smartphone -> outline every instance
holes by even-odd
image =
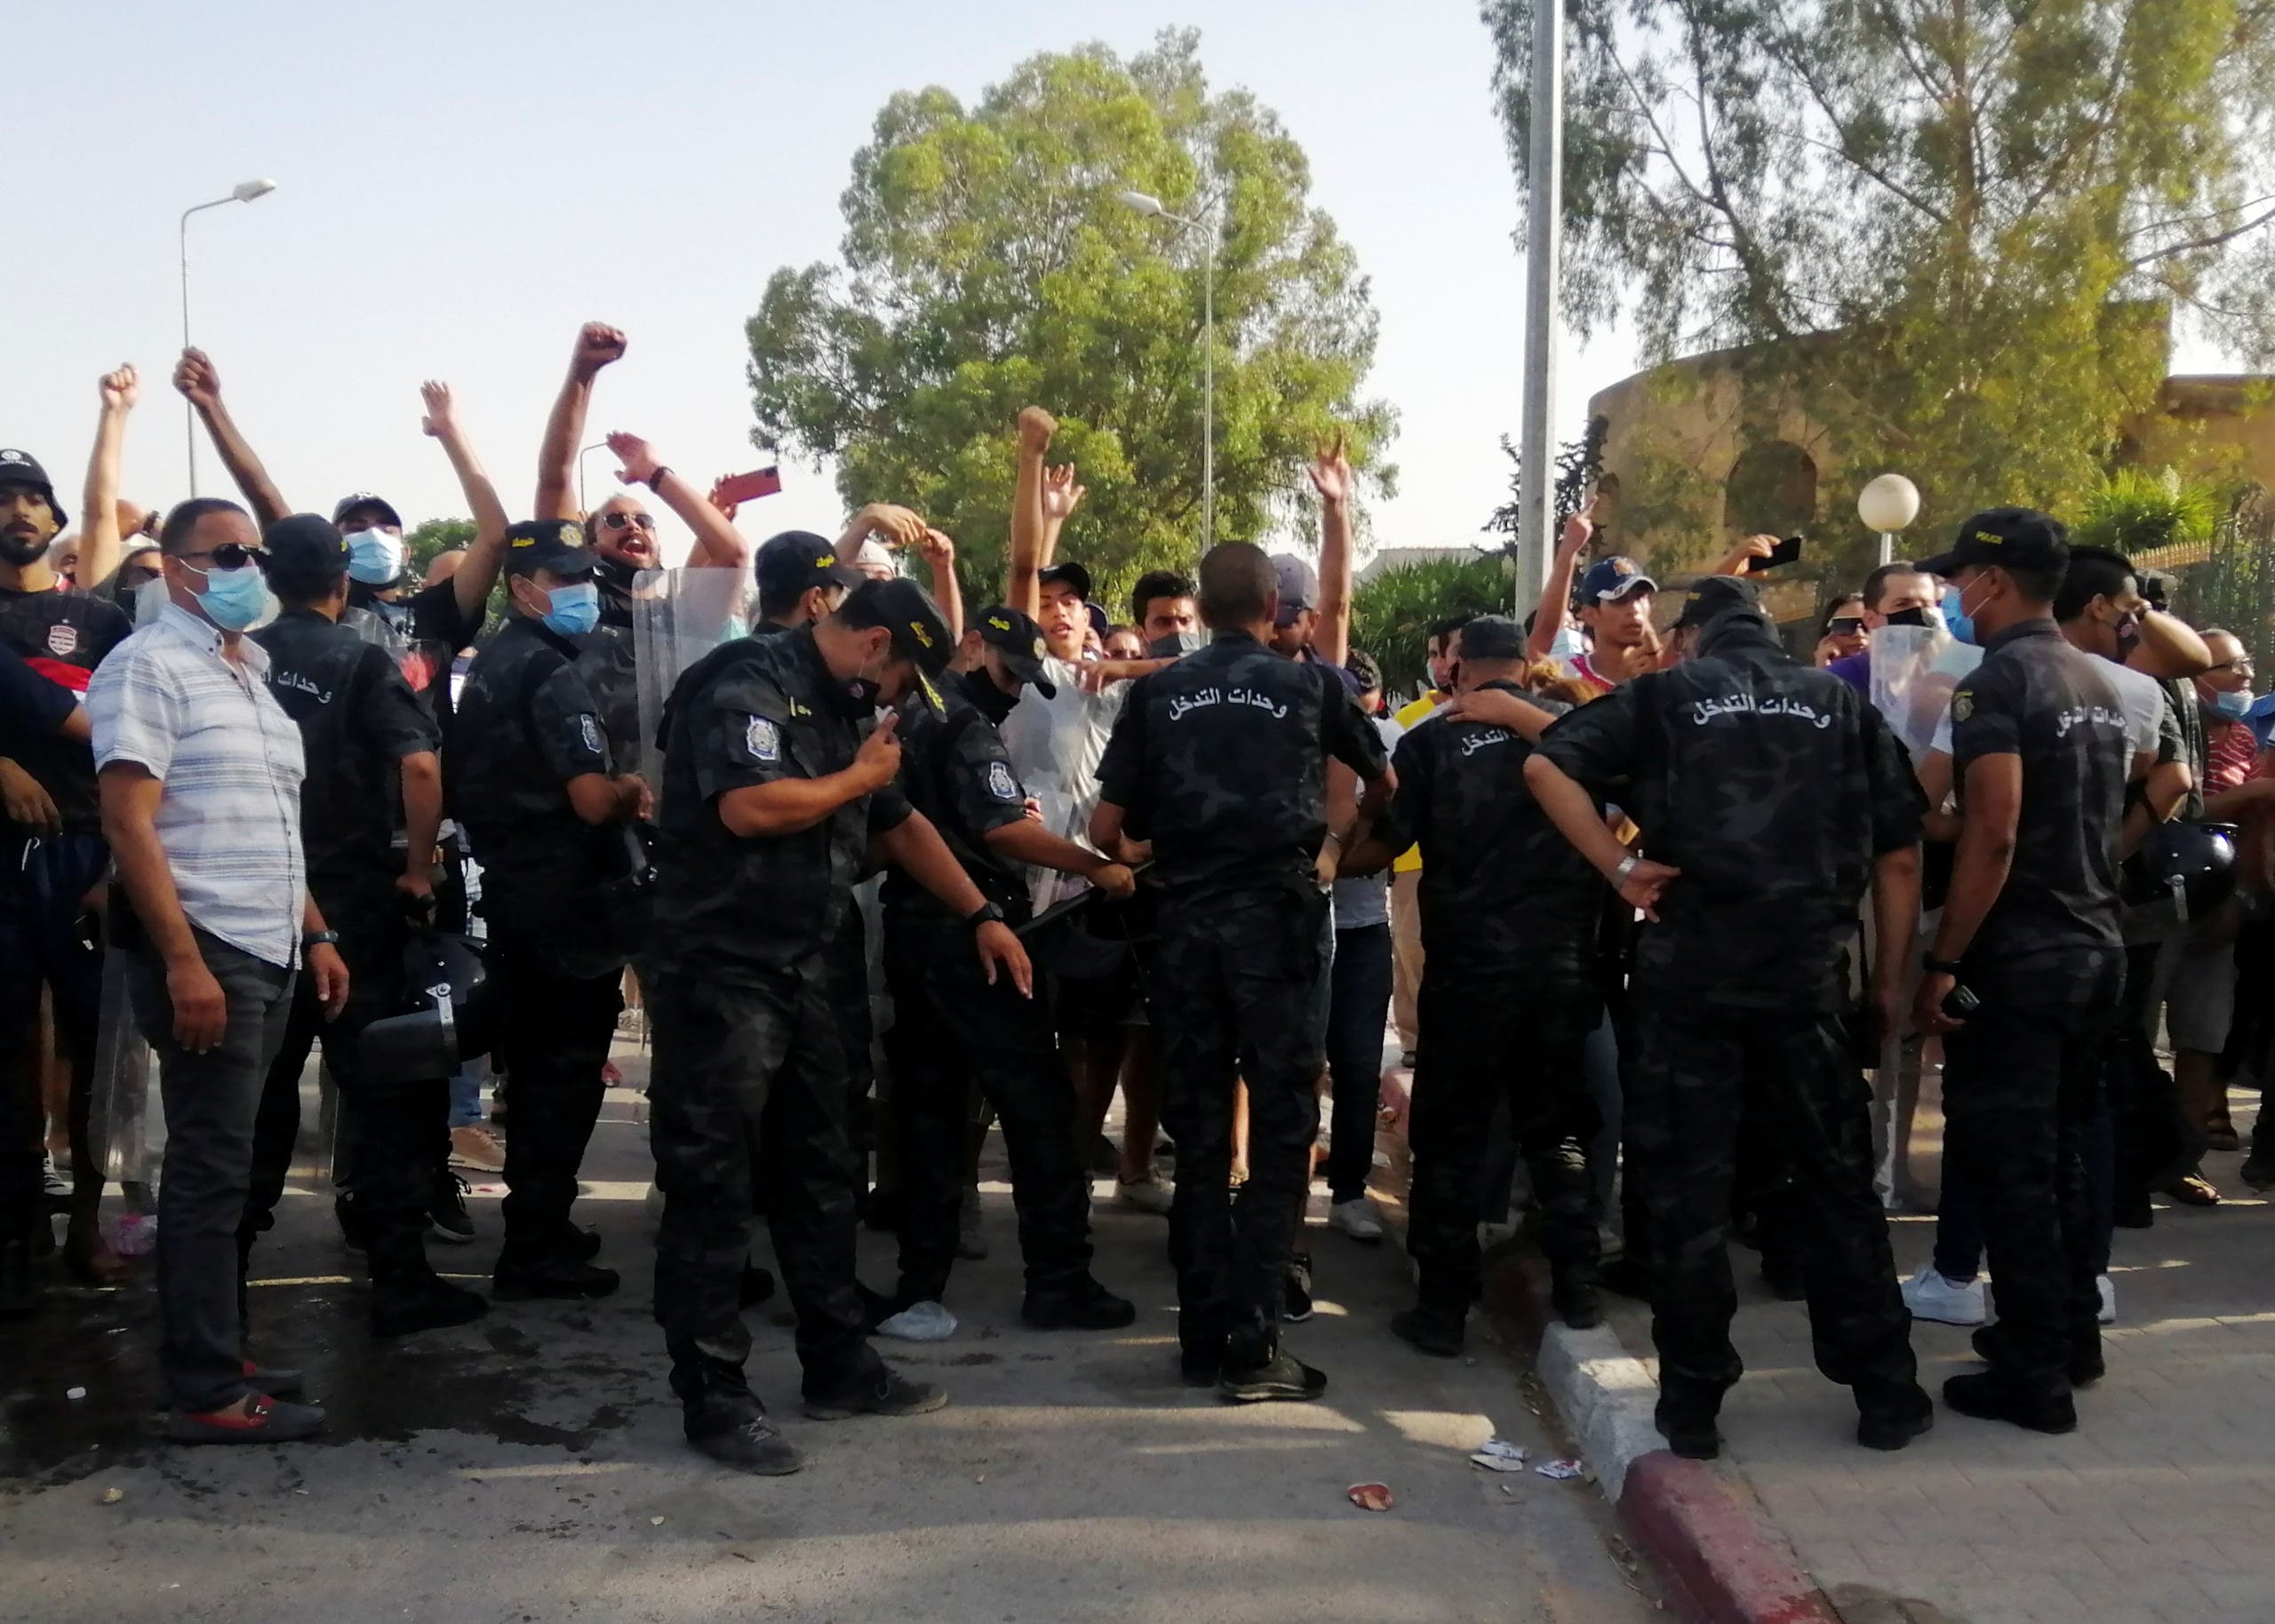
[[[1747,573],[1756,573],[1797,562],[1800,557],[1804,538],[1800,534],[1787,537],[1778,543],[1767,556],[1750,560],[1747,568]]]
[[[716,493],[722,501],[738,504],[779,493],[782,486],[778,465],[729,477],[721,482]]]
[[[1978,1013],[1982,1007],[1981,1000],[1964,985],[1955,984],[1944,999],[1941,1007],[1943,1014],[1952,1020],[1963,1022]]]

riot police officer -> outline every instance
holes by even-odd
[[[884,962],[896,1011],[891,1042],[904,1202],[898,1287],[890,1301],[871,1305],[879,1317],[941,1298],[956,1254],[968,1100],[974,1084],[996,1113],[1010,1160],[1026,1279],[1023,1318],[1036,1328],[1114,1329],[1132,1323],[1135,1305],[1106,1290],[1090,1275],[1089,1183],[1074,1143],[1074,1095],[1044,1001],[1022,996],[1000,978],[991,983],[961,943],[963,923],[904,870],[886,876]],[[1082,876],[1112,896],[1128,897],[1136,884],[1128,868],[1052,833],[1031,817],[997,727],[1030,685],[1047,700],[1056,691],[1042,673],[1043,638],[1026,614],[998,604],[979,616],[980,665],[943,680],[944,712],[914,705],[906,709],[903,788],[912,806],[930,820],[975,886],[1018,927],[1028,918],[1026,864]]]
[[[487,1310],[481,1296],[439,1278],[427,1262],[420,1238],[446,1116],[445,1079],[380,1087],[366,1083],[358,1061],[361,1033],[369,1022],[400,1013],[407,919],[433,906],[429,877],[443,803],[436,729],[393,659],[338,620],[348,600],[352,551],[338,529],[317,514],[296,514],[267,528],[268,585],[283,607],[278,620],[251,635],[270,655],[267,680],[276,700],[299,727],[309,770],[301,794],[302,838],[309,885],[350,970],[350,1000],[337,1020],[324,1023],[311,983],[300,983],[283,1044],[270,1070],[257,1124],[251,1197],[239,1239],[241,1260],[272,1222],[298,1133],[300,1072],[317,1037],[343,1101],[341,1158],[351,1171],[355,1230],[364,1245],[372,1283],[371,1325],[381,1337],[467,1322]],[[395,839],[398,808],[407,840],[399,850]]]
[[[2124,990],[2116,859],[2129,754],[2123,705],[2098,661],[2065,642],[2050,614],[2070,558],[2063,527],[2042,513],[2004,507],[1972,515],[1960,526],[1954,547],[1920,567],[1951,582],[1985,657],[1952,695],[1952,760],[1963,820],[1947,899],[1914,1008],[1922,1029],[1945,1034],[1946,1163],[1977,1192],[2000,1318],[1975,1339],[1990,1369],[1948,1379],[1944,1398],[1962,1413],[2053,1433],[2075,1429],[2074,1388],[2102,1374],[2095,1267],[2080,1151],[2082,1130],[2096,1108],[2103,1051]]]
[[[808,531],[784,531],[760,545],[753,565],[758,596],[757,618],[752,628],[754,634],[764,635],[818,622],[841,605],[849,593],[866,578],[846,559],[840,557],[835,543]]]
[[[1600,1123],[1585,1088],[1583,1047],[1603,1014],[1593,957],[1608,888],[1535,803],[1521,772],[1534,737],[1569,705],[1526,693],[1517,683],[1527,663],[1524,630],[1506,617],[1481,617],[1462,628],[1457,692],[1499,696],[1517,714],[1513,728],[1454,712],[1401,740],[1394,757],[1397,792],[1346,870],[1385,867],[1398,852],[1420,845],[1423,943],[1433,970],[1421,990],[1419,1045],[1409,1135],[1414,1158],[1409,1249],[1421,1271],[1419,1303],[1392,1320],[1392,1330],[1423,1351],[1449,1357],[1461,1351],[1465,1316],[1481,1285],[1473,1190],[1497,1097],[1505,1095],[1546,1222],[1544,1238],[1558,1312],[1576,1328],[1599,1324],[1597,1205],[1582,1152]]]
[[[506,1015],[497,1050],[514,1080],[514,1118],[506,1156],[505,1241],[495,1272],[499,1299],[603,1296],[616,1288],[617,1273],[591,1263],[598,1238],[570,1222],[579,1169],[604,1095],[603,1075],[638,916],[628,891],[644,865],[635,831],[650,795],[640,778],[615,774],[596,700],[578,669],[578,639],[591,629],[598,611],[593,558],[574,522],[547,520],[516,524],[507,532],[507,620],[471,663],[443,760],[448,803],[482,865],[491,968],[502,983]]]
[[[1845,1003],[1841,954],[1870,881],[1878,927],[1876,1008],[1893,1020],[1917,914],[1920,794],[1900,747],[1872,706],[1839,679],[1789,658],[1744,578],[1712,577],[1694,588],[1675,627],[1682,664],[1639,677],[1564,717],[1546,732],[1524,770],[1537,800],[1576,848],[1648,919],[1636,944],[1631,995],[1636,1047],[1624,1098],[1630,1163],[1654,1232],[1654,1337],[1662,1365],[1657,1423],[1677,1454],[1713,1457],[1720,1399],[1743,1370],[1728,1330],[1736,1305],[1725,1245],[1742,1133],[1769,1134],[1784,1150],[1807,1241],[1805,1283],[1820,1370],[1854,1390],[1863,1445],[1899,1449],[1932,1423],[1933,1405],[1919,1386],[1884,1220],[1873,1190],[1867,1103]],[[1612,796],[1640,828],[1643,855],[1628,854],[1603,821],[1597,795]]]
[[[1277,656],[1270,646],[1279,597],[1272,561],[1249,543],[1215,546],[1201,563],[1201,612],[1216,635],[1210,646],[1136,682],[1098,772],[1104,796],[1090,826],[1093,844],[1110,852],[1125,838],[1150,839],[1162,890],[1157,994],[1167,1038],[1163,1117],[1180,1152],[1170,1240],[1179,1282],[1181,1365],[1186,1378],[1234,1401],[1310,1400],[1325,1391],[1326,1376],[1281,1349],[1277,1331],[1294,1234],[1309,1185],[1324,1047],[1323,1015],[1313,994],[1336,847],[1351,833],[1328,828],[1326,760],[1341,760],[1369,787],[1366,810],[1387,790],[1388,765],[1379,736],[1331,669]],[[1249,1175],[1234,1212],[1229,1174],[1235,1073],[1249,1090]]]
[[[979,955],[983,976],[1031,991],[1030,966],[998,908],[975,888],[930,825],[894,787],[902,757],[895,717],[872,723],[874,708],[916,692],[930,704],[954,642],[930,599],[911,582],[866,582],[833,615],[808,629],[729,643],[690,668],[675,689],[664,721],[666,772],[659,835],[657,912],[672,921],[642,966],[655,1037],[651,1137],[666,1206],[658,1238],[656,1305],[690,1443],[721,1462],[765,1475],[798,1470],[803,1457],[774,1430],[742,1373],[750,1345],[737,1299],[749,1238],[756,1129],[764,1117],[768,1215],[778,1265],[795,1310],[806,1413],[816,1419],[925,1413],[946,1402],[939,1388],[898,1377],[869,1348],[855,1278],[856,1199],[846,1143],[845,1068],[826,955],[871,843],[945,903],[967,935],[956,951]]]

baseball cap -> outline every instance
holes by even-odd
[[[1038,575],[1038,583],[1042,585],[1065,585],[1074,588],[1078,597],[1087,602],[1093,595],[1092,577],[1087,568],[1081,563],[1070,561],[1053,564],[1041,570]]]
[[[1644,572],[1633,559],[1623,556],[1603,558],[1590,566],[1581,578],[1577,596],[1582,605],[1620,601],[1638,591],[1656,592],[1658,585]]]
[[[339,525],[350,513],[359,507],[373,507],[380,511],[387,522],[399,529],[403,528],[403,521],[393,505],[372,492],[353,492],[337,503],[331,521],[336,526]]]
[[[867,578],[850,561],[839,558],[834,543],[812,532],[795,530],[778,534],[760,546],[754,562],[755,577],[762,596],[792,595],[812,588],[841,585],[850,591]]]
[[[69,524],[68,515],[58,501],[52,483],[43,466],[27,452],[14,449],[0,449],[0,484],[19,484],[32,487],[44,495],[55,518],[59,529]]]
[[[1919,561],[1918,569],[1939,577],[1948,577],[1968,566],[2006,566],[2057,572],[2066,568],[2070,557],[2065,530],[2059,521],[2038,510],[2008,506],[1982,511],[1969,516],[1959,527],[1953,545],[1947,552]]]
[[[1699,625],[1721,614],[1738,609],[1760,610],[1759,584],[1747,577],[1719,575],[1703,577],[1688,589],[1683,608],[1673,626],[1678,629]],[[1465,628],[1464,648],[1466,652],[1468,633]]]
[[[1292,625],[1303,609],[1317,608],[1319,586],[1316,572],[1307,561],[1294,553],[1280,553],[1271,558],[1275,575],[1279,606],[1275,625],[1281,626]]]
[[[273,562],[294,572],[336,573],[345,569],[348,556],[348,545],[336,524],[315,513],[299,513],[281,519],[267,527],[261,540]]]
[[[1465,623],[1460,631],[1460,649],[1463,661],[1517,661],[1528,658],[1528,641],[1521,625],[1509,617],[1497,615],[1480,617]]]
[[[855,589],[837,612],[843,624],[857,629],[882,627],[889,631],[894,657],[912,661],[918,670],[920,693],[936,712],[945,709],[930,680],[942,674],[954,653],[954,641],[943,615],[929,593],[911,579],[898,577],[890,580],[870,580]]]
[[[978,624],[982,641],[1000,651],[1006,669],[1021,682],[1032,686],[1044,700],[1055,698],[1058,689],[1042,673],[1046,646],[1039,629],[1029,617],[1017,609],[999,603],[984,610]]]
[[[524,575],[541,569],[563,577],[575,578],[591,575],[595,557],[584,542],[584,533],[579,523],[559,520],[540,520],[518,522],[507,529],[503,570],[507,576]]]

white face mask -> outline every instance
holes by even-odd
[[[140,626],[156,623],[171,600],[168,585],[161,575],[144,583],[134,591],[132,617],[135,625]]]

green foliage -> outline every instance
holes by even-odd
[[[1763,384],[1798,384],[1854,467],[1899,467],[1920,486],[1928,530],[1976,506],[2013,500],[2067,511],[2094,488],[2134,416],[2155,409],[2171,312],[2255,361],[2275,354],[2275,18],[2263,0],[1569,0],[1565,263],[1566,314],[1584,333],[1632,307],[1649,360],[1717,346],[1755,345],[1740,361]],[[1484,0],[1509,143],[1521,175],[1529,164],[1530,0]]]
[[[2207,541],[2211,537],[2223,506],[2218,493],[2210,485],[2184,480],[2172,468],[2155,473],[2123,467],[2103,478],[2081,504],[2071,537],[2079,543],[2117,549],[2128,554],[2178,544]]]
[[[407,533],[404,538],[411,571],[423,580],[428,566],[439,553],[467,546],[473,541],[477,529],[474,521],[463,518],[439,518],[426,520]]]
[[[1386,569],[1354,589],[1351,645],[1372,655],[1381,665],[1387,689],[1409,695],[1418,692],[1427,680],[1426,645],[1429,625],[1454,614],[1511,613],[1513,577],[1505,554],[1482,552],[1474,558],[1426,561]]]
[[[894,94],[881,111],[843,198],[842,263],[778,271],[747,325],[756,443],[837,458],[847,506],[887,499],[914,506],[955,537],[969,592],[999,593],[1015,471],[1014,418],[1025,403],[1046,405],[1062,423],[1052,458],[1074,461],[1090,495],[1063,535],[1060,552],[1090,563],[1105,601],[1114,601],[1145,568],[1196,563],[1201,503],[1204,230],[1215,243],[1217,538],[1261,540],[1309,512],[1302,465],[1337,426],[1347,430],[1351,461],[1387,490],[1395,473],[1380,460],[1395,414],[1359,393],[1374,352],[1377,322],[1366,282],[1329,216],[1307,203],[1308,163],[1274,115],[1243,91],[1209,93],[1192,33],[1169,33],[1127,61],[1098,44],[1028,59],[969,109],[940,87]],[[1139,215],[1116,197],[1124,187],[1151,193],[1196,227]]]
[[[1566,442],[1554,456],[1555,476],[1552,486],[1553,523],[1556,529],[1585,506],[1601,471],[1602,450],[1609,426],[1606,418],[1592,416],[1580,441]],[[1493,512],[1483,529],[1503,536],[1502,548],[1513,557],[1519,542],[1523,490],[1521,450],[1504,434],[1500,445],[1510,461],[1509,499]]]

